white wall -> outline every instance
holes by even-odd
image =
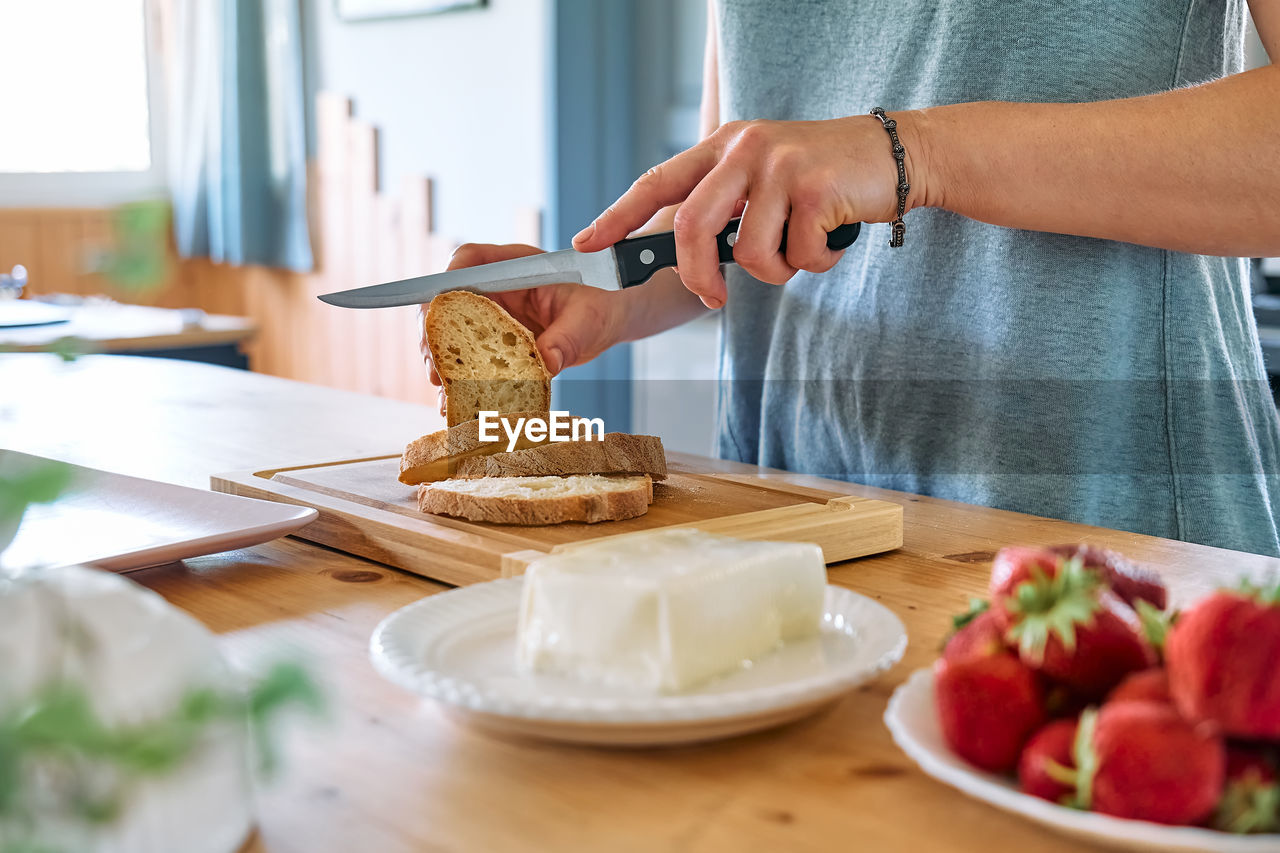
[[[516,239],[516,212],[529,207],[545,209],[547,201],[546,111],[549,52],[549,0],[490,0],[486,8],[396,19],[348,22],[337,18],[334,0],[302,0],[308,91],[330,90],[353,98],[355,115],[380,128],[381,186],[394,188],[403,176],[422,173],[435,179],[436,223],[441,234],[464,241],[505,242]]]

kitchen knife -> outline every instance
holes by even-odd
[[[624,239],[610,248],[592,253],[581,253],[571,249],[545,253],[387,283],[321,295],[319,299],[329,304],[347,308],[380,308],[425,303],[440,293],[456,290],[467,290],[483,293],[508,291],[564,282],[575,282],[606,289],[620,289],[644,283],[659,269],[676,265],[676,252],[674,231]],[[733,219],[715,238],[721,263],[733,263],[733,249],[741,219]],[[840,226],[828,234],[827,245],[832,250],[843,250],[855,242],[860,230],[860,222]],[[784,223],[781,250],[786,249],[786,227]]]

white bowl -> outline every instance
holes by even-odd
[[[945,743],[934,705],[932,668],[915,671],[891,696],[884,719],[896,743],[927,774],[973,797],[1070,835],[1116,847],[1155,851],[1216,851],[1220,853],[1277,853],[1280,849],[1280,834],[1240,836],[1194,827],[1176,827],[1072,809],[1020,792],[1011,780],[978,770],[953,753]]]

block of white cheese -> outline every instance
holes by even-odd
[[[680,691],[735,669],[789,641],[816,635],[821,624],[826,574],[820,547],[806,543],[746,541],[685,529],[632,535],[585,545],[535,560],[526,570],[518,633],[517,663],[524,673],[555,674],[591,682],[656,691]]]

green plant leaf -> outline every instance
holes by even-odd
[[[206,743],[210,726],[228,722],[248,726],[265,772],[275,769],[279,762],[274,747],[274,723],[281,712],[296,705],[317,713],[325,707],[323,693],[304,667],[295,663],[278,663],[247,690],[198,687],[188,690],[170,714],[137,726],[106,726],[97,715],[83,686],[63,683],[47,684],[19,707],[0,714],[0,828],[7,829],[14,820],[37,814],[24,783],[37,769],[44,778],[85,778],[85,770],[116,771],[104,777],[115,782],[92,787],[69,785],[56,792],[57,799],[50,804],[48,791],[40,791],[39,807],[43,815],[53,809],[58,819],[93,825],[113,821],[127,805],[128,786],[140,777],[161,777],[181,766]],[[0,846],[0,853],[26,848]]]
[[[316,716],[324,711],[325,703],[322,691],[304,667],[295,663],[279,663],[272,667],[250,692],[247,701],[250,724],[258,754],[260,772],[268,778],[275,773],[279,764],[272,727],[273,719],[281,709],[295,704]]]
[[[104,254],[99,271],[118,289],[131,294],[148,293],[163,285],[169,273],[169,228],[170,208],[166,201],[155,200],[136,202],[120,206],[112,212],[113,246]]]

